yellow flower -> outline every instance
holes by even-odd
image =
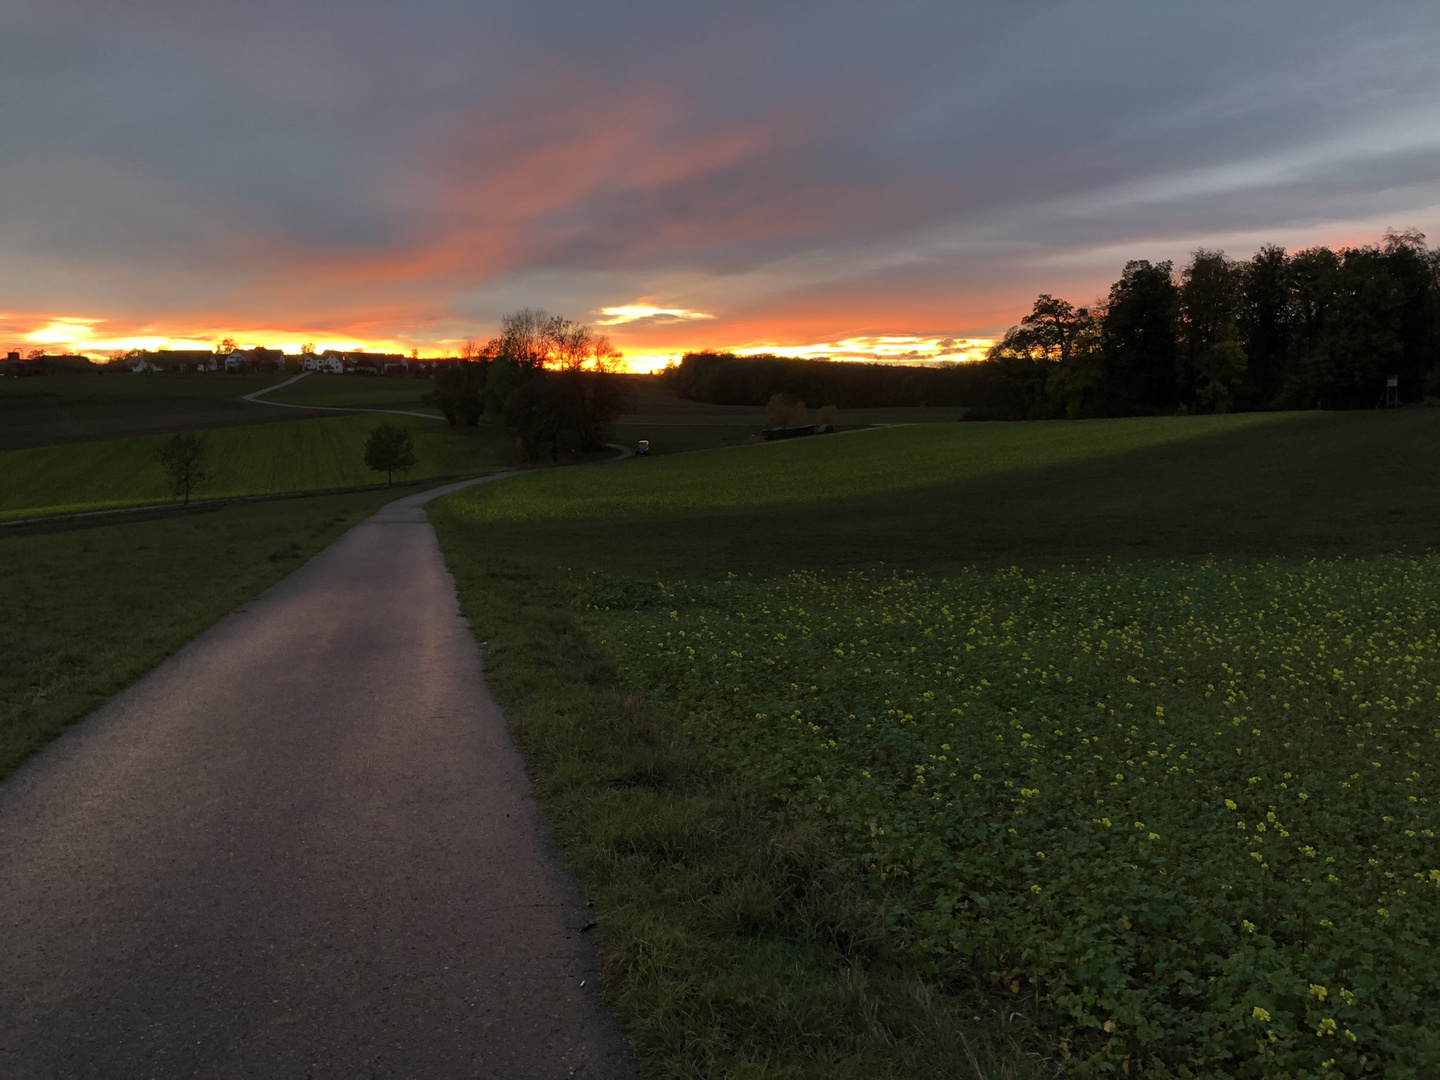
[[[1331,1018],[1325,1018],[1321,1020],[1316,1032],[1318,1037],[1332,1036],[1337,1032],[1338,1026],[1335,1020]]]
[[[1252,1010],[1252,1017],[1261,1022],[1270,1022],[1272,1018],[1270,1013],[1265,1009],[1256,1005]]]
[[[1329,993],[1328,989],[1322,985],[1312,983],[1309,987],[1310,994],[1321,1001],[1327,1000]]]
[[[1248,920],[1242,920],[1241,926],[1244,931],[1248,933],[1256,933],[1256,925]]]

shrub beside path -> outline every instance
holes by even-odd
[[[0,1075],[625,1077],[635,1074],[626,1040],[598,998],[598,956],[585,937],[588,911],[544,834],[521,759],[484,681],[481,660],[422,504],[464,483],[399,498],[298,571],[205,633],[0,783],[0,920],[8,946],[0,952]]]

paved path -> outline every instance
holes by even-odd
[[[354,529],[296,573],[204,634],[22,767],[0,789],[0,1077],[617,1077],[634,1075],[624,1039],[596,997],[597,958],[582,931],[588,913],[543,835],[522,763],[483,680],[481,660],[421,505],[434,491],[400,499]]]
[[[307,371],[291,377],[282,382],[269,386],[242,396],[241,400],[266,406],[313,411],[329,411],[353,413],[375,413],[412,416],[430,420],[443,420],[444,416],[438,412],[426,412],[378,407],[339,407],[315,405],[301,405],[272,401],[262,397],[299,381],[312,373]]]
[[[242,395],[241,400],[257,403],[260,396],[265,395],[291,385],[312,374],[306,370],[282,381]]]

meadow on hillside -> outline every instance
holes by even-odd
[[[830,821],[891,922],[938,974],[965,972],[1054,1012],[1070,1071],[1083,1077],[1141,1065],[1151,1076],[1424,1076],[1440,1067],[1440,966],[1414,962],[1440,939],[1440,805],[1432,801],[1440,754],[1440,561],[1385,558],[1362,562],[961,574],[950,579],[807,574],[777,580],[658,585],[594,576],[576,593],[590,634],[631,685],[666,705],[719,764],[759,783],[788,816]]]
[[[610,474],[599,484],[589,471],[560,470],[525,479],[525,483],[502,482],[454,501],[458,516],[472,521],[515,522],[585,518],[642,519],[682,513],[708,513],[804,504],[883,493],[896,489],[953,483],[1006,471],[1062,465],[1268,424],[1297,422],[1309,414],[1288,413],[1193,417],[1147,417],[1122,420],[1042,424],[933,424],[875,429],[645,462]]]
[[[347,416],[217,429],[199,433],[206,443],[204,467],[208,479],[196,490],[200,499],[370,485],[384,480],[363,463],[365,439],[374,426],[388,422],[407,427],[414,435],[418,463],[407,479],[478,474],[498,467],[492,454],[475,441],[456,434],[431,421],[400,416]],[[173,498],[157,456],[164,436],[134,437],[0,452],[0,520],[42,514],[105,509],[165,502]]]
[[[747,866],[763,866],[799,832],[822,834],[850,877],[831,882],[839,896],[856,887],[942,1001],[971,1001],[980,987],[999,1016],[995,1038],[1018,1016],[1033,1022],[1047,1062],[1076,1075],[1233,1076],[1433,1075],[1440,1064],[1437,976],[1409,959],[1440,936],[1440,824],[1429,793],[1440,751],[1440,571],[1436,473],[1407,467],[1434,447],[1440,411],[911,426],[541,475],[448,496],[431,511],[478,634],[501,635],[493,611],[522,611],[542,648],[486,651],[507,710],[544,710],[551,647],[595,699],[583,712],[565,698],[554,727],[605,714],[605,694],[643,701],[692,740],[687,746],[774,823],[774,845],[756,847]],[[628,720],[611,733],[635,760],[600,774],[567,821],[577,858],[616,849],[590,884],[605,897],[613,867],[653,850],[642,875],[698,904],[759,889],[747,869],[733,882],[698,857],[709,834],[686,826],[692,782],[682,753],[657,766],[650,734],[626,744]],[[790,927],[807,943],[837,932],[783,884],[761,894],[726,952],[682,951],[664,976],[734,1010],[719,1020],[645,995],[649,977],[625,978],[624,991],[670,1022],[665,1047],[711,1038],[750,1048],[753,1029],[831,1000],[830,966],[818,964],[813,996],[729,994],[755,975],[744,959]],[[596,912],[602,926],[662,925],[673,939],[709,933],[635,887]],[[648,971],[653,959],[639,932],[618,938],[622,963]],[[583,758],[557,767],[554,783],[567,794]],[[634,803],[657,815],[642,828],[614,808]],[[874,970],[842,943],[832,963]],[[877,1029],[909,1047],[903,1018]],[[559,737],[549,726],[534,737],[542,757]],[[903,993],[890,995],[891,1017],[904,1017]],[[711,871],[721,883],[683,891]]]
[[[108,373],[56,374],[38,378],[0,380],[0,411],[57,402],[65,406],[103,405],[122,411],[143,402],[164,401],[228,400],[281,383],[286,376],[274,372],[258,373],[148,374]]]
[[[438,417],[439,411],[426,403],[434,388],[433,380],[407,377],[403,378],[387,378],[315,373],[307,376],[278,390],[263,396],[264,401],[320,407],[375,407],[434,412]]]

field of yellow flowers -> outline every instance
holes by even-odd
[[[941,975],[987,979],[999,993],[1030,997],[1056,1021],[1074,1075],[1358,1077],[1440,1076],[1440,808],[1433,797],[1440,751],[1440,560],[1382,558],[1365,561],[962,573],[953,577],[822,575],[663,586],[593,575],[576,593],[588,631],[632,686],[672,710],[717,763],[758,780],[781,814],[829,819],[890,922]]]

